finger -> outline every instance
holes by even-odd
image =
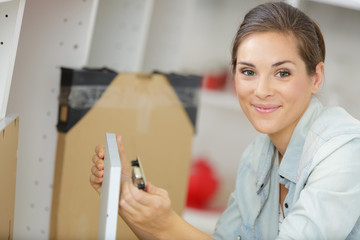
[[[90,183],[93,188],[94,188],[100,195],[101,189],[102,184],[100,183],[94,183],[94,175],[90,175]]]
[[[155,186],[149,182],[147,182],[146,191],[150,194],[156,195],[166,198],[170,197],[169,196],[169,195],[167,191],[165,189],[161,188]]]
[[[104,145],[97,145],[95,149],[95,153],[97,154],[99,158],[103,159],[104,157],[105,150],[104,149]]]
[[[103,178],[100,178],[92,174],[90,176],[90,182],[92,186],[98,185],[97,184],[101,186],[102,181],[103,183]]]
[[[120,136],[118,136],[116,137],[117,141],[118,150],[122,167],[122,183],[131,181],[131,168],[129,163],[127,160],[126,154],[122,143],[122,137]]]
[[[116,139],[117,139],[117,143],[120,159],[123,167],[124,165],[126,168],[130,168],[129,161],[128,163],[127,158],[124,147],[122,143],[122,138],[121,136],[117,136]]]
[[[98,159],[95,163],[96,167],[100,170],[104,170],[104,160],[102,159]]]
[[[127,203],[134,207],[134,208],[139,210],[143,208],[147,208],[147,204],[142,204],[141,201],[147,194],[143,191],[138,189],[132,182],[128,182],[125,184],[125,198],[127,202]],[[129,198],[126,197],[127,195]]]
[[[94,154],[92,158],[92,162],[98,167],[98,169],[102,170],[103,168],[104,162],[105,161],[97,156],[99,155]]]
[[[103,178],[104,172],[103,170],[100,170],[96,167],[98,166],[92,166],[91,170],[92,174],[99,178]]]
[[[121,136],[117,136],[116,138],[117,142],[117,144],[119,152],[120,158],[122,161],[126,161],[126,156],[125,151],[123,147],[122,141],[122,137]]]
[[[120,207],[121,208],[132,214],[138,214],[145,211],[147,208],[147,207],[137,201],[136,198],[139,198],[139,196],[134,196],[134,191],[132,190],[138,190],[132,183],[128,182],[124,183],[124,184],[122,188],[122,192],[119,203]]]
[[[161,195],[157,194],[149,193],[141,190],[132,184],[131,183],[131,187],[129,187],[129,191],[130,191],[135,201],[142,206],[148,208],[149,206],[153,206],[153,204],[158,202],[162,197]],[[160,191],[155,190],[153,190],[158,192],[156,193],[162,192]],[[151,188],[153,188],[152,186]]]

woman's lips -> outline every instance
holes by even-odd
[[[252,105],[255,109],[257,111],[264,114],[271,113],[277,110],[281,107],[281,105],[265,104],[267,105],[257,104],[252,104]]]

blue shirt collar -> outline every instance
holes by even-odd
[[[317,118],[324,108],[320,101],[315,97],[313,96],[309,105],[307,109],[301,118],[296,127],[293,133],[289,143],[278,170],[278,174],[289,180],[297,184],[297,179],[298,169],[306,137],[313,123]]]

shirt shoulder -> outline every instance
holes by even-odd
[[[310,128],[305,141],[299,166],[298,177],[297,176],[298,181],[306,181],[308,174],[319,164],[325,160],[335,152],[348,151],[350,148],[352,152],[356,151],[359,141],[356,140],[360,138],[360,122],[340,107],[325,108],[319,115]]]
[[[330,108],[325,108],[319,116],[314,122],[310,130],[312,132],[316,134],[320,137],[326,142],[332,138],[342,135],[355,134],[360,134],[360,121],[356,119],[352,116],[344,109],[340,107],[332,107]]]

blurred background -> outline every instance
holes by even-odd
[[[7,112],[20,114],[20,119],[14,237],[18,239],[47,239],[49,235],[49,224],[57,139],[57,128],[61,67],[80,68],[85,67],[107,67],[118,72],[147,72],[160,71],[165,73],[192,74],[202,76],[202,84],[198,96],[198,106],[196,132],[193,138],[192,163],[206,162],[204,169],[211,169],[207,172],[215,181],[216,189],[200,207],[189,206],[184,212],[184,218],[206,232],[211,233],[221,210],[226,206],[228,196],[233,191],[238,162],[245,147],[254,139],[257,134],[243,114],[237,102],[229,72],[231,44],[235,33],[245,13],[253,7],[268,1],[251,0],[51,0],[27,0],[25,7]],[[340,105],[360,120],[359,96],[360,82],[358,71],[360,64],[360,0],[292,0],[288,2],[300,8],[318,23],[323,32],[327,49],[325,68],[325,80],[319,98],[327,105]]]

